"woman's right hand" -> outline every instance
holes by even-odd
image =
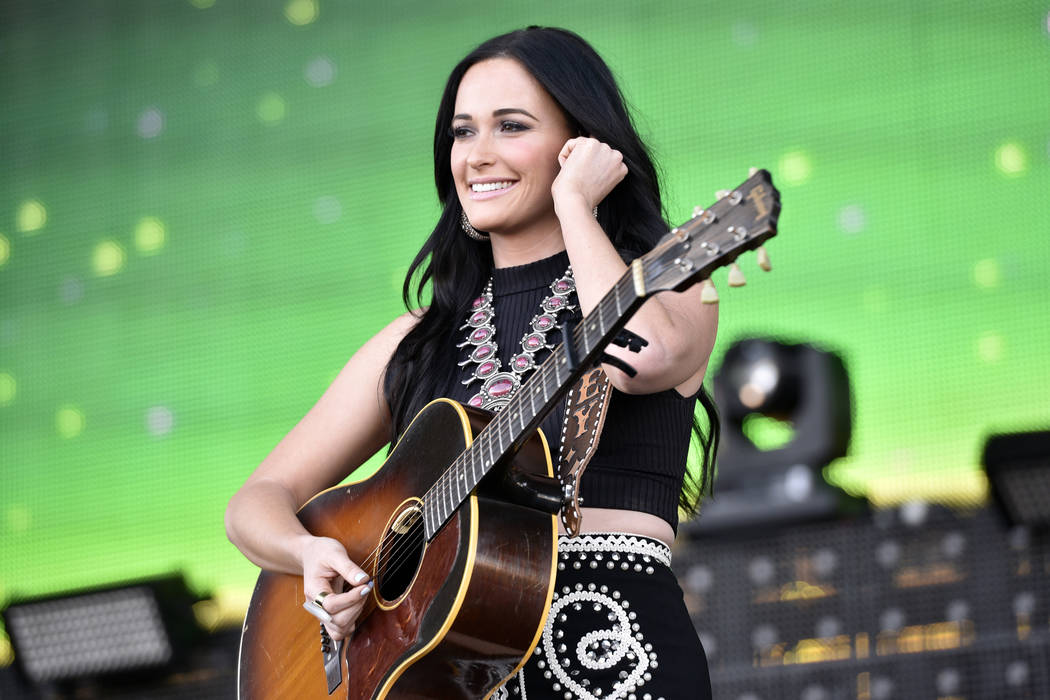
[[[307,600],[316,600],[321,593],[328,593],[323,599],[323,607],[333,619],[324,625],[332,639],[337,641],[348,637],[352,632],[373,585],[368,574],[350,559],[341,543],[331,538],[309,536],[302,545],[301,556],[305,596]]]

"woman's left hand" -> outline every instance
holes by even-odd
[[[588,137],[577,137],[566,142],[558,155],[561,170],[551,186],[551,192],[556,206],[578,196],[589,210],[599,204],[626,175],[628,171],[621,153],[602,142]]]

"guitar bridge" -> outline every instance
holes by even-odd
[[[331,639],[323,623],[320,626],[322,659],[329,695],[333,693],[342,681],[341,658],[344,644],[343,640],[336,642]]]

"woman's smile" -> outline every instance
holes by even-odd
[[[510,180],[472,180],[470,183],[470,200],[482,200],[500,196],[515,188],[518,181]]]

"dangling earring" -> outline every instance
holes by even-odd
[[[489,240],[489,237],[478,232],[471,224],[465,212],[461,212],[461,226],[465,233],[471,238],[477,241],[485,241]]]
[[[599,218],[598,217],[598,207],[594,206],[592,210],[592,214],[595,219]]]

